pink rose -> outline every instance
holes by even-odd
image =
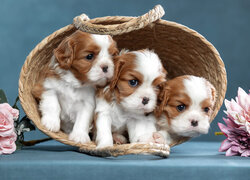
[[[15,151],[16,149],[15,140],[16,142],[16,135],[14,131],[14,119],[17,119],[19,114],[19,111],[15,109],[12,108],[9,104],[5,103],[4,104],[0,104],[0,154],[9,154]]]
[[[19,111],[18,110],[13,108],[7,103],[2,103],[4,104],[0,104],[0,111],[2,109],[6,109],[7,110],[12,114],[14,119],[17,119],[19,115]]]
[[[10,136],[6,137],[0,137],[0,154],[9,154],[13,153],[16,149],[16,145],[15,142],[17,137],[15,133],[13,132]]]
[[[4,104],[0,104],[0,136],[2,137],[6,137],[11,135],[14,131],[14,119],[17,119],[19,114],[19,111],[15,109],[12,108],[9,104],[5,103]]]

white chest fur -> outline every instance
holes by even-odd
[[[70,121],[74,123],[75,121],[77,112],[82,110],[82,109],[86,103],[90,103],[94,108],[95,106],[95,90],[92,86],[88,85],[83,85],[79,87],[70,86],[69,84],[64,82],[65,81],[54,79],[47,79],[44,84],[44,87],[49,90],[49,89],[53,89],[55,92],[59,103],[61,108],[60,117],[62,121]]]
[[[113,144],[112,133],[116,133],[121,134],[126,130],[128,131],[130,142],[145,142],[151,138],[152,134],[156,131],[155,122],[155,118],[153,115],[145,116],[140,114],[136,114],[129,112],[124,111],[115,101],[109,103],[102,98],[97,98],[96,107],[96,112],[98,115],[96,122],[97,133],[96,140],[99,148],[107,146],[112,146]]]
[[[72,74],[68,72],[67,74],[63,74],[61,79],[53,78],[47,78],[43,85],[45,90],[42,95],[39,107],[42,113],[42,124],[49,130],[55,132],[59,131],[61,129],[69,134],[69,139],[76,142],[85,143],[90,141],[88,134],[89,130],[90,123],[92,122],[94,109],[95,109],[95,89],[91,86],[87,84],[81,84],[78,80],[74,78]]]

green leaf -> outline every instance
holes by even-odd
[[[11,106],[15,109],[19,110],[20,113],[20,110],[18,106],[17,107],[18,100],[19,102],[19,98],[18,95],[13,106]],[[17,121],[18,123],[19,121],[20,116],[19,115],[17,119],[14,119],[14,126],[16,129],[17,125]]]
[[[16,144],[16,150],[21,150],[23,146],[21,142],[22,141],[17,141],[15,142]]]
[[[21,150],[23,146],[22,142],[24,141],[24,137],[22,132],[18,137],[17,135],[17,139],[15,143],[16,143],[16,147],[18,147],[15,149],[20,150]]]
[[[7,97],[6,96],[3,90],[1,88],[0,91],[0,103],[8,103]]]
[[[17,104],[19,100],[19,98],[18,95],[13,106],[11,106],[15,109],[19,110],[20,112],[20,110],[17,105]]]
[[[18,136],[20,136],[23,132],[27,132],[35,130],[35,126],[32,124],[30,119],[26,116],[24,116],[20,121],[17,126],[16,131]]]

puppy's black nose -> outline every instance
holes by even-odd
[[[103,66],[102,69],[103,72],[106,73],[108,72],[108,66]]]
[[[144,105],[148,104],[149,100],[149,98],[145,97],[143,97],[142,104]]]
[[[198,126],[198,121],[194,120],[191,121],[191,126],[195,127]]]

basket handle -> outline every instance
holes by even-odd
[[[147,13],[141,16],[134,18],[133,17],[130,21],[119,24],[107,25],[98,24],[94,24],[90,22],[88,16],[85,14],[83,14],[74,18],[73,23],[76,28],[81,30],[82,31],[95,34],[99,34],[116,35],[126,33],[143,28],[150,24],[150,23],[154,22],[162,17],[165,13],[164,8],[160,5],[156,5],[154,8]]]

